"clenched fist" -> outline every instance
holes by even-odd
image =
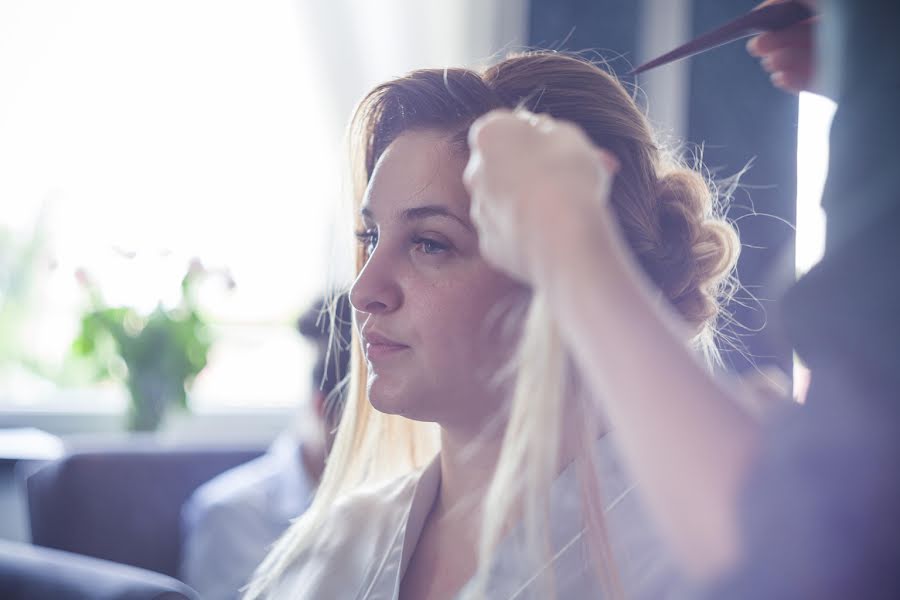
[[[480,247],[483,256],[496,267],[529,284],[534,284],[541,273],[589,239],[598,220],[609,219],[608,199],[618,163],[610,153],[596,147],[582,130],[573,124],[525,111],[498,110],[487,114],[473,124],[469,132],[470,159],[464,173],[464,181],[471,195],[471,217],[479,231]]]

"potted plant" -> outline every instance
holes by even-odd
[[[90,309],[81,317],[80,330],[72,346],[73,353],[94,363],[96,378],[122,377],[129,393],[128,428],[134,431],[153,431],[159,427],[170,407],[187,408],[187,392],[195,376],[205,367],[211,343],[209,327],[195,306],[192,286],[206,273],[199,261],[194,261],[182,279],[180,303],[173,308],[166,308],[160,302],[150,314],[141,314],[132,307],[122,306],[114,307],[106,306],[97,288],[82,270],[77,276],[90,295]]]

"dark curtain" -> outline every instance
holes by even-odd
[[[727,179],[749,166],[733,198],[728,214],[738,224],[743,246],[737,272],[743,287],[729,307],[735,322],[722,328],[727,340],[720,343],[727,366],[739,372],[755,366],[776,365],[790,376],[792,354],[781,333],[774,302],[793,280],[798,99],[771,86],[765,73],[746,52],[741,41],[691,59],[686,142],[701,149],[704,162],[716,179]],[[642,2],[631,0],[531,0],[528,43],[533,47],[575,51],[596,50],[627,83],[633,82],[624,75],[636,61]],[[756,0],[693,0],[691,22],[695,34],[709,30],[755,6]]]

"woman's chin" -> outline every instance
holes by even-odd
[[[416,407],[412,406],[407,403],[395,398],[386,399],[377,397],[370,397],[369,402],[375,410],[382,413],[392,415],[399,416],[414,420],[426,420],[417,418]]]
[[[409,395],[403,392],[402,387],[398,382],[393,382],[378,376],[370,378],[368,386],[368,398],[371,405],[380,412],[395,415],[406,416],[413,412],[410,400]]]

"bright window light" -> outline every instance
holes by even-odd
[[[797,161],[798,177],[796,243],[796,269],[798,276],[806,272],[821,258],[824,251],[825,231],[825,217],[820,205],[828,161],[828,145],[830,124],[835,110],[835,104],[827,98],[804,92],[800,94]]]
[[[177,301],[180,279],[192,258],[233,278],[235,289],[212,282],[201,289],[201,304],[220,334],[206,369],[198,377],[190,399],[194,409],[288,407],[307,395],[312,352],[293,329],[295,316],[328,284],[348,281],[352,238],[350,218],[335,207],[346,207],[344,129],[354,104],[375,84],[414,68],[473,65],[521,39],[526,26],[524,1],[422,3],[418,0],[271,0],[160,0],[148,3],[113,0],[4,0],[0,5],[0,410],[39,409],[61,403],[77,410],[76,396],[118,411],[124,404],[123,388],[62,389],[52,375],[68,354],[86,298],[75,277],[83,269],[101,290],[108,305],[129,305],[144,311]]]
[[[797,161],[797,178],[798,182],[795,251],[795,269],[798,277],[804,274],[822,258],[825,246],[825,215],[821,208],[821,199],[827,171],[830,124],[836,108],[835,103],[824,97],[804,92],[800,94]],[[796,357],[794,363],[794,396],[803,400],[808,382],[808,371]]]
[[[341,194],[339,121],[323,89],[317,55],[304,45],[301,24],[293,1],[247,2],[204,0],[151,2],[23,0],[0,4],[0,231],[20,246],[37,236],[44,241],[32,273],[33,301],[27,305],[30,328],[16,350],[27,361],[56,366],[68,351],[86,297],[73,274],[83,268],[101,289],[108,305],[125,304],[147,311],[160,301],[171,304],[190,259],[197,258],[210,268],[228,270],[237,287],[208,286],[205,304],[223,339],[195,387],[194,405],[271,406],[294,404],[306,393],[311,352],[292,330],[294,318],[326,283],[331,246],[332,207]],[[0,381],[0,403],[29,405],[43,402],[47,387],[21,371]]]

